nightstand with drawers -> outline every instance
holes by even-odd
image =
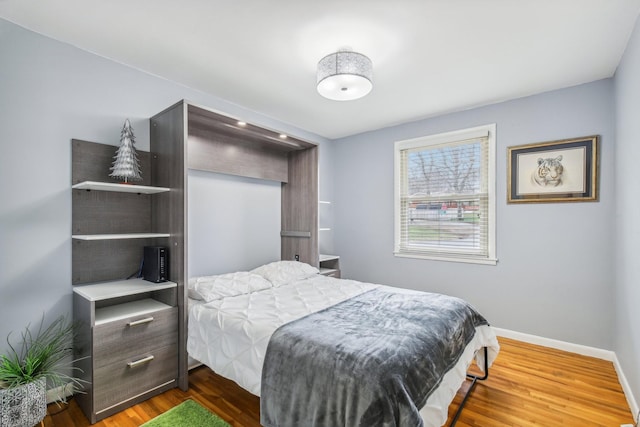
[[[87,382],[84,392],[76,395],[79,405],[89,420],[93,423],[136,403],[176,386],[178,375],[178,323],[177,286],[174,282],[153,283],[139,279],[106,282],[73,287],[73,299],[75,319],[79,322],[78,335],[75,347],[75,357],[80,359],[77,365],[84,372],[75,374]]]

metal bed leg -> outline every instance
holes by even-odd
[[[449,427],[454,427],[456,424],[460,416],[466,402],[469,396],[473,390],[478,380],[486,380],[489,374],[488,359],[488,352],[487,347],[484,347],[484,375],[482,376],[471,374],[467,374],[467,379],[471,379],[471,384],[468,389],[463,398],[459,406]]]

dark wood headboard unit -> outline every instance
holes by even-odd
[[[184,101],[180,102],[151,118],[151,154],[160,154],[158,172],[170,170],[175,182],[170,179],[158,181],[172,189],[171,198],[179,194],[181,199],[166,203],[158,202],[166,209],[167,204],[176,212],[166,214],[176,218],[175,230],[186,230],[186,186],[187,168],[254,178],[278,181],[282,183],[281,259],[294,259],[297,254],[299,260],[318,267],[318,145],[269,129],[244,122],[237,119]],[[187,233],[178,244],[183,246]]]
[[[316,145],[299,139],[260,127],[192,105],[187,105],[188,119],[188,168],[277,181],[285,183],[289,181],[288,168],[289,153],[315,149]]]

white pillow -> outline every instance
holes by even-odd
[[[190,279],[188,285],[188,293],[190,298],[209,302],[220,299],[254,292],[274,287],[271,283],[259,275],[248,272],[235,272],[220,275],[204,276]]]
[[[299,280],[305,279],[313,276],[319,273],[318,269],[308,264],[296,261],[277,261],[259,267],[255,269],[251,270],[251,272],[259,275],[271,282],[273,286],[278,287]]]

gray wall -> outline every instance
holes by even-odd
[[[344,277],[460,296],[474,304],[494,326],[560,340],[612,350],[614,272],[613,268],[614,160],[614,109],[612,81],[608,79],[584,85],[384,129],[336,141],[333,145],[335,160],[335,214],[335,243]],[[393,141],[488,124],[497,123],[497,267],[394,257],[393,252]],[[592,135],[601,135],[600,201],[596,203],[570,203],[506,205],[506,151],[508,146]]]
[[[640,24],[637,23],[615,77],[616,125],[615,182],[617,193],[614,216],[616,242],[614,257],[616,292],[614,342],[614,349],[636,399],[640,398],[640,273],[638,257],[640,253],[640,192],[638,188],[638,162],[640,152]]]
[[[235,176],[196,170],[188,170],[188,273],[190,277],[249,270],[281,258],[281,182]]]
[[[49,319],[71,310],[71,139],[75,138],[117,145],[125,118],[130,118],[136,137],[136,148],[147,151],[149,146],[149,123],[148,118],[183,98],[240,117],[247,121],[276,129],[321,144],[324,139],[221,100],[133,69],[28,31],[4,20],[0,21],[0,145],[0,353],[6,348],[5,337],[12,330],[17,337],[28,323],[37,324],[45,311]],[[328,192],[332,186],[323,185]]]

